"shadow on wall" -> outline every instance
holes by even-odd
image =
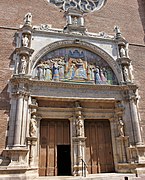
[[[139,12],[139,13],[142,24],[144,32],[145,33],[145,0],[137,0],[138,2],[138,6],[139,10],[138,8]],[[145,41],[145,35],[144,36],[144,43]]]

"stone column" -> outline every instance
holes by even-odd
[[[16,118],[15,125],[14,141],[14,146],[19,147],[21,146],[21,141],[20,143],[21,137],[22,123],[23,108],[24,96],[25,95],[21,92],[19,92],[17,102]]]
[[[138,144],[142,144],[141,130],[140,127],[138,114],[137,105],[137,100],[135,96],[131,96],[133,97],[130,97],[129,102],[131,114],[131,118],[133,125],[134,138],[135,144],[140,145]]]
[[[23,111],[22,124],[22,132],[21,139],[21,143],[22,147],[24,145],[26,145],[26,139],[27,127],[27,123],[28,109],[28,101],[29,95],[27,94],[25,94],[24,98],[24,102],[22,103],[24,103],[23,107]]]
[[[14,94],[12,94],[11,101],[10,100],[11,106],[10,114],[9,123],[9,127],[8,136],[8,140],[7,147],[9,147],[13,146],[14,137],[15,125],[15,119],[16,115],[15,117],[16,113],[17,102],[16,95]]]

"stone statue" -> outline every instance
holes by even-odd
[[[27,13],[24,18],[24,24],[29,25],[31,25],[32,19],[32,14],[31,13]]]
[[[36,117],[37,116],[33,115],[30,121],[30,125],[29,130],[30,137],[37,137],[37,124]]]
[[[22,40],[22,46],[24,47],[28,47],[29,45],[29,39],[27,34],[25,35],[23,35]]]
[[[25,74],[26,73],[27,65],[27,60],[25,56],[22,56],[20,63],[20,69],[19,70],[21,74]]]
[[[121,117],[119,117],[118,124],[118,126],[119,136],[124,137],[124,124]]]
[[[60,79],[64,79],[65,66],[65,62],[63,57],[61,57],[58,63],[59,67],[59,77]]]
[[[121,46],[120,49],[120,57],[122,58],[126,57],[126,51],[124,46]]]
[[[83,130],[84,132],[83,125],[83,121],[81,111],[78,111],[78,115],[76,121],[76,136],[78,137],[82,137],[84,134]]]
[[[125,65],[123,68],[124,80],[124,81],[129,82],[129,80],[130,82],[128,69]]]

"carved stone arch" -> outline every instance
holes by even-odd
[[[33,70],[33,69],[39,60],[48,53],[61,48],[73,47],[80,48],[90,51],[95,54],[99,56],[106,61],[113,71],[116,76],[118,83],[120,83],[122,79],[121,74],[121,70],[118,64],[109,54],[99,47],[90,43],[84,41],[70,40],[61,40],[63,41],[58,41],[50,44],[44,47],[33,57],[31,65],[31,74]]]

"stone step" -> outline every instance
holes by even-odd
[[[87,177],[82,177],[66,176],[55,176],[39,177],[38,180],[145,180],[145,176],[140,177],[136,177],[135,174],[128,174],[112,173],[100,173],[102,174],[97,174],[87,175]]]

